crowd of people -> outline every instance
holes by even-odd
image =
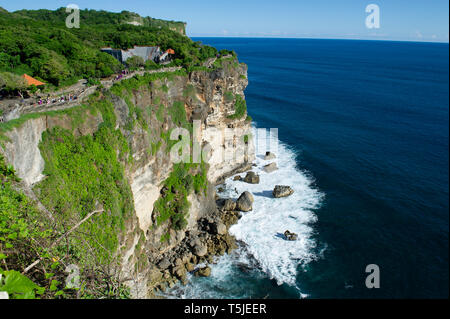
[[[27,105],[36,107],[39,106],[49,105],[53,104],[76,101],[79,97],[74,93],[70,93],[70,94],[57,97],[52,97],[48,93],[47,98],[39,97],[38,95],[38,99],[29,98],[28,101],[22,98],[20,102],[21,106],[27,106]],[[126,76],[133,73],[127,69],[124,69],[118,74],[114,77],[113,82],[122,80]],[[3,116],[0,116],[0,122],[3,122],[4,120]],[[77,92],[80,94],[86,91],[82,88],[81,92]],[[3,96],[0,96],[0,100],[4,98]]]
[[[78,99],[77,95],[71,94],[67,95],[69,96],[62,96],[58,98],[50,98],[49,94],[46,99],[44,99],[40,98],[37,102],[38,105],[42,105],[56,103],[68,102],[73,101]]]
[[[120,80],[125,76],[131,73],[130,72],[128,69],[124,69],[126,70],[122,70],[121,73],[116,76],[115,76],[114,80],[116,81]]]
[[[52,98],[48,95],[46,99],[41,98],[37,101],[37,105],[47,105],[57,103],[70,102],[76,100],[77,100],[77,95],[71,94],[67,95],[69,96],[63,96],[56,98]],[[127,69],[123,69],[119,74],[115,76],[114,81],[117,81],[123,79],[123,77],[130,74],[131,72]],[[81,93],[85,92],[83,90]]]

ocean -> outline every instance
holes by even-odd
[[[270,174],[263,173],[260,168],[267,162],[258,154],[255,169],[261,176],[261,184],[252,185],[227,179],[225,196],[236,198],[245,189],[253,193],[255,200],[252,212],[247,213],[229,230],[239,240],[239,248],[230,254],[217,258],[209,278],[192,278],[187,286],[178,285],[166,293],[168,297],[181,298],[448,298],[449,284],[449,144],[449,44],[350,40],[215,38],[193,38],[220,49],[236,50],[240,61],[248,65],[249,85],[245,93],[249,112],[257,129],[278,128],[278,135],[269,136],[279,145],[276,153],[279,170]],[[366,288],[366,267],[375,263],[380,269],[380,288]],[[283,199],[273,199],[270,192],[276,184],[291,186],[296,193]],[[282,234],[286,229],[296,233],[300,236],[296,242],[285,241]]]

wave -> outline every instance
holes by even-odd
[[[296,163],[296,153],[286,145],[280,142],[275,135],[269,135],[270,145],[278,145],[277,150],[272,151],[277,155],[276,160],[268,161],[264,160],[265,151],[256,149],[257,155],[253,171],[260,175],[260,184],[250,184],[238,181],[233,181],[233,176],[225,181],[225,192],[221,193],[222,197],[237,199],[242,192],[249,191],[254,195],[253,211],[246,213],[242,213],[242,218],[230,228],[230,233],[235,236],[239,243],[238,248],[231,254],[216,258],[215,264],[211,265],[211,276],[207,278],[201,278],[191,277],[187,286],[177,285],[167,293],[165,297],[188,298],[250,298],[255,295],[259,281],[263,279],[275,280],[278,285],[286,284],[298,291],[299,298],[306,297],[297,283],[297,271],[313,260],[320,258],[320,253],[316,253],[316,246],[312,225],[317,219],[314,210],[318,208],[324,195],[313,186],[314,181],[310,175],[298,169]],[[272,191],[275,185],[288,185],[294,189],[294,194],[286,198],[273,198]],[[276,162],[279,169],[271,173],[264,172],[262,167],[272,161]],[[298,234],[298,241],[285,241],[283,234],[286,230]],[[266,145],[257,142],[261,139],[266,139],[265,134],[259,134],[254,130],[255,145]]]

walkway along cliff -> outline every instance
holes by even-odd
[[[235,246],[234,240],[228,233],[228,228],[238,219],[238,213],[217,209],[214,185],[226,176],[248,169],[254,158],[253,147],[249,138],[251,123],[246,111],[244,91],[248,83],[246,66],[233,57],[218,60],[212,67],[201,67],[188,73],[182,69],[172,72],[137,75],[108,87],[99,88],[79,105],[66,109],[24,114],[19,118],[0,125],[1,153],[7,163],[13,166],[21,181],[17,187],[36,203],[49,225],[62,234],[76,225],[77,229],[56,245],[65,245],[64,249],[52,248],[49,254],[66,265],[75,264],[83,275],[101,273],[106,274],[129,287],[133,297],[142,298],[155,296],[156,292],[174,284],[178,280],[187,281],[187,272],[193,272],[197,264],[211,261],[213,256],[232,250]],[[209,152],[209,162],[174,164],[170,158],[170,149],[177,141],[170,140],[170,134],[175,127],[182,127],[192,133],[194,119],[200,122],[199,145]],[[244,161],[223,161],[221,153],[227,148],[244,154]],[[238,132],[236,136],[226,137],[225,131],[231,128]],[[59,258],[60,251],[66,249]]]

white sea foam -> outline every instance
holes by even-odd
[[[260,184],[250,184],[240,181],[234,181],[232,176],[225,181],[225,192],[220,196],[237,199],[242,192],[247,191],[251,192],[254,197],[253,211],[242,214],[242,218],[230,228],[230,233],[234,235],[238,241],[242,242],[239,249],[232,254],[219,258],[217,263],[211,266],[212,273],[210,278],[195,279],[184,287],[179,286],[173,291],[178,297],[187,298],[241,298],[252,297],[241,293],[246,290],[240,290],[240,295],[234,295],[233,283],[242,284],[232,278],[244,268],[251,269],[256,267],[254,275],[262,274],[276,281],[278,285],[286,284],[297,288],[301,299],[308,296],[302,293],[296,282],[298,268],[319,257],[315,253],[316,244],[313,238],[313,231],[312,224],[318,219],[313,211],[320,205],[323,194],[312,186],[313,179],[297,168],[295,158],[296,154],[285,145],[279,142],[276,135],[270,135],[270,145],[279,145],[275,151],[277,159],[268,161],[264,160],[265,149],[258,151],[253,171],[260,175]],[[275,185],[284,185],[291,186],[295,192],[290,196],[285,198],[274,198],[271,193]],[[278,170],[270,174],[263,171],[263,166],[273,161],[277,162]],[[287,230],[298,234],[298,240],[294,241],[285,240],[283,233]],[[266,138],[260,134],[254,134],[255,139]],[[227,291],[217,291],[228,286]],[[239,174],[244,177],[245,173]]]
[[[265,173],[261,167],[273,161],[264,161],[264,154],[257,154],[256,163],[257,167],[252,170],[260,175],[260,184],[250,184],[230,179],[226,181],[228,196],[236,198],[244,191],[250,191],[254,196],[253,212],[245,213],[236,225],[231,227],[230,231],[237,239],[246,243],[248,250],[259,263],[261,268],[271,279],[275,279],[279,285],[284,283],[295,286],[298,265],[308,263],[316,257],[314,253],[315,243],[312,237],[312,228],[310,224],[316,221],[316,217],[312,210],[318,207],[321,201],[322,194],[311,186],[313,180],[296,168],[295,153],[286,146],[278,141],[273,141],[277,136],[270,136],[270,145],[278,143],[278,152],[275,161],[279,169],[271,173]],[[272,191],[275,185],[287,185],[293,188],[294,194],[286,198],[273,198]],[[287,241],[282,234],[287,230],[299,234],[298,241]],[[261,139],[266,137],[259,134],[256,138]]]
[[[263,278],[264,274],[259,270],[254,259],[246,253],[246,249],[243,246],[229,254],[216,258],[215,263],[209,265],[211,268],[211,275],[207,278],[196,277],[190,274],[188,276],[188,284],[184,286],[179,282],[176,286],[161,295],[166,298],[197,299],[246,298],[252,298],[252,291],[243,286],[243,282],[246,282],[246,277],[241,274],[247,272],[246,276],[253,278],[257,281]]]

